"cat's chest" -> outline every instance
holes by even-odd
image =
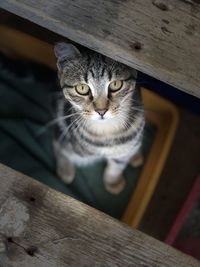
[[[94,158],[96,159],[101,158],[113,158],[130,157],[135,153],[136,153],[140,145],[138,141],[137,134],[134,138],[126,140],[125,139],[124,142],[119,142],[124,140],[123,139],[110,139],[110,140],[105,138],[104,140],[100,139],[87,139],[83,137],[81,139],[80,136],[73,135],[73,136],[70,141],[70,151],[71,149],[72,153],[70,156],[77,159],[78,158],[84,158],[88,160]]]

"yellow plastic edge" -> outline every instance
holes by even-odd
[[[157,132],[149,154],[144,166],[142,172],[135,189],[126,209],[122,218],[122,221],[134,228],[137,228],[142,218],[154,191],[162,171],[168,155],[175,134],[179,119],[178,111],[175,105],[154,93],[142,87],[142,93],[144,104],[145,109],[146,119],[152,123],[157,127]]]

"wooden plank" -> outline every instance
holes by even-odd
[[[92,208],[69,197],[65,196],[30,178],[0,164],[0,179],[1,183],[0,206],[0,266],[5,267],[19,267],[68,266],[135,266],[139,267],[150,266],[197,267],[200,263],[196,260],[136,230],[134,230],[114,219]]]
[[[104,54],[133,67],[158,79],[168,83],[190,94],[200,97],[200,0],[170,0],[166,1],[162,0],[110,0],[106,1],[102,0],[97,1],[93,0],[31,0],[4,0],[0,2],[0,7],[32,21],[72,40]]]

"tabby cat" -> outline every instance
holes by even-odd
[[[64,182],[69,183],[73,181],[75,173],[74,165],[87,165],[103,158],[107,160],[107,165],[104,172],[103,181],[106,189],[111,193],[116,194],[122,191],[126,184],[124,179],[122,173],[130,160],[136,158],[133,161],[134,165],[138,165],[141,161],[140,153],[145,122],[144,117],[143,107],[140,94],[140,90],[136,87],[136,80],[137,72],[133,69],[95,52],[85,49],[79,49],[71,44],[62,42],[55,45],[55,54],[57,58],[57,62],[58,74],[63,94],[56,105],[57,135],[54,141],[54,145],[57,163],[57,173]]]

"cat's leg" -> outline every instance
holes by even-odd
[[[141,148],[132,158],[132,159],[129,164],[133,167],[136,168],[142,166],[144,162],[144,159],[143,154]]]
[[[75,176],[75,168],[73,164],[64,154],[62,150],[64,150],[57,144],[59,143],[55,143],[54,146],[55,153],[56,159],[56,168],[57,174],[61,180],[68,184],[72,183],[73,180]]]
[[[75,174],[75,169],[72,163],[65,157],[61,155],[60,154],[57,158],[57,173],[60,179],[66,183],[69,184],[74,180]]]
[[[123,176],[122,175],[123,171],[125,168],[128,162],[123,160],[113,159],[108,159],[107,161],[107,165],[104,172],[103,180],[105,187],[107,191],[113,194],[117,194],[121,192],[124,188],[126,184],[126,182]]]

